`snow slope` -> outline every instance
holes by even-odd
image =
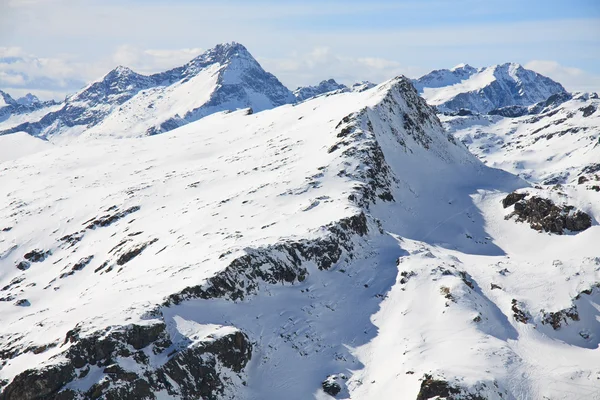
[[[21,157],[45,150],[49,150],[52,146],[51,144],[38,138],[33,137],[24,132],[17,132],[12,134],[0,136],[0,163],[17,159]]]
[[[215,112],[251,107],[255,112],[294,102],[294,95],[271,74],[265,72],[243,45],[234,42],[219,45],[195,58],[186,64],[168,71],[147,76],[136,73],[127,67],[119,66],[98,81],[91,84],[66,100],[60,109],[50,111],[37,120],[30,120],[6,130],[0,130],[0,134],[22,131],[58,142],[68,141],[90,130],[88,136],[144,136],[168,131]]]
[[[595,225],[580,234],[559,236],[543,234],[508,219],[499,200],[514,189],[534,190],[515,176],[485,166],[445,132],[433,109],[422,100],[406,78],[397,78],[366,91],[325,96],[255,114],[244,111],[214,114],[163,135],[132,139],[81,141],[0,165],[0,188],[4,191],[0,211],[5,227],[0,227],[0,379],[4,387],[0,399],[33,398],[27,388],[34,386],[47,398],[116,394],[120,389],[139,395],[150,387],[150,398],[327,399],[320,383],[327,378],[340,384],[337,398],[424,398],[428,387],[448,385],[455,398],[515,399],[540,398],[595,398],[600,392],[597,358],[600,329],[598,325],[600,262],[598,256],[600,193],[576,188],[564,195],[593,216]],[[548,314],[575,307],[579,320],[567,319],[556,330],[544,322]]]
[[[436,70],[412,82],[429,104],[434,105],[441,111],[457,111],[461,109],[466,109],[480,113],[486,113],[497,108],[515,105],[527,106],[540,102],[557,93],[566,93],[565,89],[558,83],[533,71],[525,69],[521,65],[513,63],[504,64],[476,69],[468,65],[461,65],[449,70]]]

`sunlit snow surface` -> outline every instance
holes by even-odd
[[[238,399],[328,399],[320,384],[328,375],[344,373],[347,378],[337,398],[368,399],[415,398],[425,372],[471,388],[491,399],[594,398],[600,391],[598,295],[585,297],[578,323],[558,331],[540,323],[540,310],[557,311],[570,307],[575,296],[600,281],[600,228],[600,193],[570,187],[565,194],[594,216],[594,227],[576,235],[557,236],[539,233],[504,216],[510,212],[500,204],[505,194],[528,183],[511,175],[485,167],[459,143],[452,143],[429,109],[409,107],[395,80],[361,93],[337,94],[250,115],[245,110],[212,115],[166,134],[136,139],[84,139],[0,164],[0,287],[21,276],[25,278],[2,292],[15,297],[0,303],[0,335],[26,345],[63,342],[67,331],[79,323],[86,334],[113,324],[148,323],[146,313],[170,294],[210,278],[246,250],[295,238],[316,238],[324,234],[322,226],[365,211],[369,219],[369,235],[355,238],[355,258],[344,257],[327,271],[308,263],[308,279],[293,285],[272,285],[240,302],[225,299],[193,300],[161,310],[171,335],[201,340],[239,328],[254,342],[253,358],[245,370],[245,386],[234,380],[226,395]],[[358,173],[375,167],[348,149],[364,147],[374,134],[391,172],[390,190],[395,201],[381,200],[363,209],[348,198],[365,184]],[[0,370],[0,378],[10,378],[28,368],[57,361],[49,358],[65,349],[58,346],[40,354],[27,353],[11,360]],[[358,115],[358,124],[365,133],[346,142],[339,136],[344,116]],[[53,252],[23,271],[15,267],[33,249]],[[428,115],[420,138],[404,123],[406,115],[416,120],[419,109]],[[527,325],[514,320],[510,300],[517,299],[533,317]],[[87,388],[104,375],[95,369],[73,387]],[[110,225],[89,227],[95,219],[121,212],[122,217]],[[119,266],[118,257],[144,244],[148,245],[134,258]],[[61,278],[80,260],[94,256],[85,267]],[[82,240],[73,244],[60,238],[79,233]],[[14,305],[25,298],[30,306]]]

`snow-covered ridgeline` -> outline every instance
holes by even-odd
[[[1,252],[3,295],[0,310],[8,322],[2,329],[2,379],[8,380],[0,398],[30,398],[32,386],[48,398],[129,394],[163,398],[327,398],[320,384],[327,378],[339,398],[428,398],[448,395],[490,399],[582,395],[595,390],[595,347],[599,337],[593,304],[599,302],[593,284],[599,280],[592,245],[599,235],[597,224],[583,233],[559,237],[543,235],[505,218],[500,199],[525,183],[510,175],[484,166],[444,130],[434,112],[402,77],[361,93],[340,93],[255,114],[244,111],[211,115],[168,134],[139,139],[78,143],[2,164],[1,186],[6,191],[0,212],[8,223],[2,231]],[[592,202],[580,205],[598,221],[600,210]],[[562,368],[567,360],[579,369]],[[35,365],[37,371],[21,373]]]

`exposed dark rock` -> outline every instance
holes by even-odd
[[[65,273],[62,273],[59,278],[65,278],[72,275],[76,272],[81,270],[87,266],[91,261],[94,257],[92,254],[91,256],[85,257],[79,260],[77,263],[72,266],[70,271]]]
[[[183,399],[200,399],[217,400],[224,391],[226,381],[220,373],[221,367],[225,367],[236,373],[241,373],[251,357],[252,347],[246,336],[238,330],[220,337],[198,342],[175,353],[171,353],[167,362],[156,369],[148,364],[147,357],[137,355],[144,354],[142,350],[160,354],[166,352],[172,345],[164,323],[145,326],[133,325],[108,332],[99,332],[84,338],[79,338],[79,334],[73,334],[64,341],[74,343],[63,354],[66,360],[61,363],[45,369],[28,370],[16,376],[0,395],[0,400],[60,400],[80,398],[120,400],[155,399],[154,393],[164,390],[172,396],[177,396]],[[90,365],[101,366],[108,379],[94,385],[85,393],[72,390],[64,390],[64,386],[73,381],[85,377]],[[132,357],[138,364],[135,372],[125,370],[114,362],[116,357]],[[76,368],[82,369],[81,376],[76,376]]]
[[[140,210],[140,206],[134,206],[122,211],[111,214],[107,214],[87,222],[88,224],[85,229],[94,229],[97,227],[105,227],[110,225],[130,214],[139,210]]]
[[[496,284],[492,283],[491,284],[491,290],[498,289],[500,289],[501,291],[502,287]]]
[[[31,303],[26,299],[20,299],[14,304],[17,306],[27,307],[31,305]]]
[[[589,181],[589,179],[585,176],[580,176],[578,179],[578,184],[584,184],[584,183]]]
[[[69,244],[68,248],[69,247],[72,247],[82,239],[84,235],[84,231],[82,231],[75,233],[67,235],[66,235],[60,238],[60,240]]]
[[[0,394],[0,400],[52,400],[57,399],[58,392],[69,382],[75,378],[75,371],[72,365],[66,364],[61,364],[41,369],[31,370],[27,370],[15,377],[10,384],[6,386]]]
[[[551,312],[547,313],[543,310],[541,310],[542,317],[541,324],[549,324],[556,330],[560,329],[563,323],[568,325],[568,320],[575,321],[579,321],[579,316],[576,305],[571,307],[557,312]]]
[[[517,202],[525,198],[528,194],[526,193],[521,193],[513,192],[506,196],[502,201],[503,207],[506,208],[513,205]]]
[[[521,309],[523,307],[516,299],[512,299],[511,304],[512,304],[511,308],[513,312],[514,317],[517,321],[525,324],[529,322],[530,318],[529,314]]]
[[[409,280],[411,278],[417,274],[413,271],[402,271],[401,274],[402,277],[400,281],[401,284],[406,284]]]
[[[453,399],[455,397],[449,397],[460,394],[461,390],[450,385],[446,381],[435,379],[430,375],[425,375],[423,380],[418,394],[416,400],[426,400],[430,399],[437,398]]]
[[[30,268],[31,264],[30,262],[26,261],[20,261],[17,265],[17,269],[24,271]]]
[[[504,218],[509,219],[516,214],[518,222],[526,222],[530,224],[531,228],[541,232],[541,231],[559,234],[563,234],[567,230],[574,232],[582,231],[592,226],[592,219],[588,214],[576,209],[572,206],[565,205],[561,207],[557,206],[549,199],[534,196],[530,198],[521,198],[514,203],[514,212]],[[515,194],[514,192],[502,201],[510,205],[517,197],[508,198]]]
[[[148,242],[142,243],[132,248],[120,255],[116,262],[118,266],[119,265],[123,265],[140,254],[145,248],[159,240],[155,238]]]
[[[35,249],[25,254],[24,257],[27,261],[32,262],[40,262],[45,260],[48,256],[52,254],[52,252],[50,251],[46,251]]]
[[[475,285],[474,284],[471,276],[465,271],[459,271],[459,275],[462,281],[471,289],[475,289]]]
[[[0,291],[6,291],[14,287],[25,280],[25,276],[21,275],[21,276],[15,278],[11,280],[11,282],[7,285],[3,287]]]
[[[329,394],[330,396],[334,397],[341,391],[341,387],[336,381],[336,376],[332,375],[327,377],[322,383],[322,387],[325,393]]]
[[[588,117],[594,113],[595,113],[596,109],[596,107],[592,104],[589,105],[581,108],[580,109],[583,113],[583,117]]]
[[[600,163],[596,163],[594,164],[590,164],[583,168],[579,175],[586,174],[592,174],[598,172],[600,172]]]
[[[307,270],[302,266],[303,261],[310,260],[316,263],[319,268],[324,270],[328,269],[339,260],[345,250],[350,255],[354,247],[350,240],[353,235],[364,236],[368,231],[366,215],[361,213],[327,226],[329,233],[326,237],[313,240],[303,240],[295,242],[286,242],[263,248],[249,250],[248,254],[235,259],[220,273],[208,279],[206,284],[184,288],[181,292],[169,296],[163,305],[177,304],[189,299],[200,298],[204,299],[224,297],[234,300],[242,299],[247,295],[257,292],[259,285],[263,282],[270,284],[302,282],[306,278]]]
[[[480,395],[471,393],[467,390],[450,384],[447,381],[439,379],[434,379],[430,374],[425,374],[423,378],[419,392],[417,396],[416,400],[441,399],[450,400],[487,400]]]
[[[504,117],[513,118],[520,117],[529,114],[529,108],[524,106],[514,105],[512,106],[508,106],[491,110],[488,114],[491,115],[499,115]]]

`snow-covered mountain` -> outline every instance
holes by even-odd
[[[0,222],[0,400],[109,398],[184,399],[328,399],[543,399],[592,398],[600,389],[598,363],[600,261],[596,245],[600,240],[600,193],[579,185],[558,189],[529,187],[522,178],[486,166],[442,128],[442,123],[406,78],[397,78],[367,90],[331,94],[253,114],[245,110],[216,113],[162,135],[116,140],[80,141],[0,164]],[[539,233],[526,213],[540,195],[563,207],[574,205],[592,218],[592,227],[565,235]],[[113,126],[115,136],[128,136],[126,127]],[[595,118],[596,111],[586,109],[576,118]],[[545,110],[537,116],[556,122]]]
[[[300,102],[324,94],[332,94],[342,92],[351,91],[358,92],[366,90],[376,86],[376,85],[368,81],[357,82],[349,87],[343,84],[339,84],[333,79],[321,81],[317,86],[310,86],[298,87],[293,93],[296,98],[296,101]]]
[[[41,101],[35,96],[30,93],[22,97],[15,100],[14,98],[4,91],[0,90],[0,127],[11,123],[6,121],[14,117],[26,115],[37,111],[41,109],[45,109],[47,113],[48,108],[58,104],[54,101]]]
[[[93,83],[66,100],[60,109],[48,113],[36,120],[29,121],[4,129],[0,134],[24,131],[36,136],[58,140],[83,134],[95,137],[109,135],[142,136],[165,132],[215,112],[251,107],[256,112],[296,101],[293,94],[270,73],[265,72],[243,45],[234,42],[215,46],[183,66],[164,72],[147,76],[136,73],[129,68],[120,66],[111,71],[99,81]]]
[[[18,104],[27,105],[32,105],[37,103],[41,103],[40,99],[36,96],[30,93],[27,93],[26,95],[15,100]]]
[[[496,110],[495,115],[444,115],[440,116],[451,133],[468,145],[470,150],[486,163],[491,166],[503,169],[519,175],[533,183],[554,184],[576,183],[582,175],[600,170],[600,100],[597,94],[579,93],[572,96],[556,96],[545,101],[529,107],[512,107],[505,109]],[[594,178],[588,184],[593,185]]]
[[[436,70],[412,82],[429,104],[436,106],[441,112],[455,111],[466,109],[480,113],[486,113],[498,108],[510,106],[528,106],[545,100],[553,94],[567,93],[565,89],[558,83],[542,75],[514,63],[508,63],[476,69],[464,63],[452,69]]]
[[[338,90],[348,90],[348,87],[346,85],[337,83],[334,79],[330,79],[321,81],[318,85],[314,86],[310,86],[298,87],[293,93],[297,101],[303,101],[310,98],[326,93],[332,92]]]

